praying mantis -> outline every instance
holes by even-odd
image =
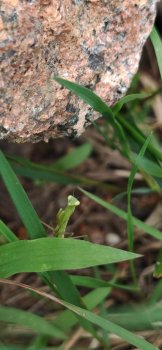
[[[78,199],[71,195],[69,195],[68,198],[68,202],[66,207],[65,208],[65,209],[60,208],[57,214],[57,225],[55,229],[55,236],[58,237],[64,237],[64,235],[66,232],[66,230],[69,220],[74,212],[77,206],[81,204],[80,203]]]
[[[69,195],[68,198],[67,205],[65,208],[65,209],[60,208],[57,214],[57,224],[55,228],[54,228],[47,224],[42,221],[43,225],[52,230],[54,234],[54,236],[60,238],[64,238],[64,237],[66,233],[67,235],[66,230],[68,223],[76,208],[76,207],[80,205],[80,203],[78,199],[71,195]]]

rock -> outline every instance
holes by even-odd
[[[5,139],[9,141],[22,142],[30,141],[35,142],[63,136],[75,137],[81,134],[92,119],[99,117],[86,104],[61,86],[52,79],[56,75],[76,82],[88,87],[93,90],[111,106],[125,94],[133,76],[137,70],[143,46],[152,28],[156,11],[156,0],[27,0],[0,0],[0,60],[1,76],[0,83],[1,87],[0,100],[0,139]]]

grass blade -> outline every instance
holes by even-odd
[[[38,237],[45,236],[46,234],[45,230],[38,217],[37,214],[28,198],[28,197],[11,167],[1,151],[0,152],[0,174],[2,177],[7,189],[18,212],[29,234],[33,239]]]
[[[45,292],[39,290],[35,288],[31,288],[30,286],[15,282],[12,281],[0,280],[1,283],[6,283],[4,284],[13,285],[14,282],[14,284],[29,290],[33,291],[38,294],[59,304],[64,306],[68,309],[73,312],[77,315],[106,331],[107,332],[112,333],[118,336],[125,341],[141,350],[159,350],[155,346],[148,342],[143,338],[134,334],[126,329],[118,325],[117,325],[110,321],[93,313],[89,311],[71,304],[61,300]]]
[[[96,278],[88,277],[90,276],[71,275],[70,277],[74,284],[78,285],[76,286],[81,286],[91,288],[103,288],[108,287],[120,289],[130,291],[136,292],[140,289],[135,286],[130,286],[124,285],[117,283],[110,282]]]
[[[66,337],[65,333],[62,330],[46,321],[45,319],[37,315],[27,311],[19,310],[18,309],[5,306],[0,306],[0,321],[17,324],[24,326],[28,328],[32,329],[32,331],[43,334],[60,339],[65,339]]]
[[[93,109],[101,114],[107,114],[112,116],[113,114],[111,110],[103,100],[93,92],[89,89],[87,88],[72,82],[58,77],[55,77],[54,80],[58,82],[58,83],[62,85],[66,88],[73,92],[85,102],[93,108]]]
[[[115,118],[113,112],[105,102],[98,96],[95,93],[88,89],[82,86],[67,80],[57,77],[55,77],[55,80],[63,86],[73,92],[85,102],[90,105],[93,109],[101,114],[105,119],[108,122],[112,125],[117,136],[121,142],[122,147],[124,155],[128,155],[129,154],[129,150],[127,141],[125,137],[125,135],[121,126]]]
[[[161,78],[162,80],[162,42],[157,30],[156,30],[155,26],[153,29],[150,37],[155,51],[156,57],[158,64],[159,69]]]
[[[49,165],[43,165],[35,163],[29,161],[25,161],[22,165],[22,159],[19,157],[15,157],[7,156],[7,158],[12,165],[13,168],[16,174],[33,180],[38,180],[44,182],[53,182],[66,185],[67,184],[85,185],[105,187],[103,188],[111,189],[109,188],[116,190],[116,188],[111,185],[105,184],[99,181],[86,177],[74,174],[71,174],[66,172],[62,170],[56,169]]]
[[[25,226],[28,231],[30,238],[37,238],[46,236],[46,232],[39,219],[21,184],[2,152],[0,150],[0,173],[14,203]],[[75,304],[82,307],[83,306],[82,299],[79,294],[75,286],[70,279],[67,273],[62,271],[62,280],[60,284],[60,272],[56,271],[50,271],[41,273],[43,280],[48,284],[52,291],[56,292],[54,285],[56,285],[58,293],[62,298]],[[80,319],[80,323],[82,327],[83,327],[95,337],[96,333],[92,326],[88,321]],[[8,236],[8,232],[6,237],[9,241],[14,239],[13,235]],[[8,257],[8,266],[12,267],[11,266],[10,261],[10,257]],[[68,292],[66,289],[67,280],[68,282]],[[33,260],[33,254],[31,257],[31,263]],[[6,249],[6,245],[2,247]],[[15,242],[16,244],[21,242]],[[9,244],[14,244],[13,242]]]
[[[120,112],[120,111],[124,105],[135,100],[144,99],[149,97],[152,95],[149,93],[135,93],[137,94],[133,94],[125,96],[124,97],[120,99],[120,101],[115,104],[112,109],[115,115]]]
[[[130,330],[139,331],[153,330],[158,329],[162,329],[162,303],[160,302],[153,305],[140,305],[140,306],[135,304],[133,308],[129,307],[121,308],[120,307],[114,308],[114,312],[112,314],[111,310],[109,310],[108,316],[110,320]]]
[[[83,302],[86,308],[90,310],[94,309],[97,305],[101,303],[109,294],[111,290],[111,288],[107,287],[105,288],[97,288],[89,293],[83,297]],[[53,324],[61,329],[65,332],[68,333],[72,328],[78,324],[78,320],[75,314],[73,313],[69,310],[64,310],[55,320],[54,318]],[[44,346],[48,342],[48,338],[43,336],[39,336],[35,341],[37,344],[37,339],[41,344],[43,340]]]
[[[79,190],[92,200],[94,201],[108,210],[126,221],[128,221],[128,214],[124,211],[109,203],[103,200],[97,196],[82,189]],[[162,241],[162,232],[161,232],[153,227],[150,226],[146,224],[140,220],[134,217],[133,218],[133,225],[144,231],[152,236],[157,239]]]
[[[9,228],[9,227],[5,225],[1,219],[0,221],[0,232],[5,238],[8,242],[13,242],[18,240],[18,239],[15,235]]]
[[[19,241],[1,246],[0,249],[0,276],[5,278],[19,272],[40,272],[70,269],[79,269],[98,265],[109,264],[122,261],[130,260],[140,256],[138,255],[123,251],[118,249],[95,244],[84,241],[72,239],[54,238],[41,238],[41,239],[26,241]]]
[[[90,311],[80,309],[80,308],[73,306],[70,305],[66,303],[66,305],[64,304],[67,307],[79,315],[88,320],[102,329],[110,333],[116,334],[118,336],[130,344],[136,347],[141,350],[158,350],[157,347],[156,347],[145,340],[141,337],[139,337],[126,329],[118,325],[114,324],[114,323],[103,318],[90,312]]]
[[[162,168],[161,166],[146,158],[143,158],[138,160],[138,164],[140,168],[141,169],[143,170],[150,175],[154,177],[159,178],[161,179],[162,177]]]
[[[133,218],[131,206],[131,195],[134,179],[136,174],[138,170],[139,162],[143,157],[150,142],[151,141],[152,133],[147,137],[147,138],[142,147],[137,157],[134,165],[130,174],[128,181],[127,195],[128,203],[127,207],[128,209],[128,221],[127,225],[128,229],[128,247],[130,251],[133,251],[134,247],[134,235],[133,222]],[[135,284],[137,283],[135,270],[134,263],[130,261],[130,265],[133,279]]]
[[[62,170],[66,171],[74,168],[78,166],[84,162],[90,155],[92,151],[92,145],[88,142],[87,142],[82,145],[78,147],[77,147],[66,155],[61,158],[51,165],[49,166],[55,169]]]

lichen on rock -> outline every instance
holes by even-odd
[[[0,66],[1,70],[0,87],[0,139],[18,142],[24,142],[28,141],[35,142],[63,136],[75,137],[81,134],[92,119],[100,116],[91,111],[89,107],[66,89],[61,88],[52,78],[56,75],[81,84],[92,89],[111,106],[126,93],[133,76],[137,70],[143,46],[152,28],[156,12],[156,0],[45,0],[1,0],[0,5]]]

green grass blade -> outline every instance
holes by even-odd
[[[145,340],[143,338],[136,335],[124,328],[109,321],[102,317],[98,316],[93,313],[89,311],[76,306],[61,300],[46,293],[41,294],[43,293],[42,292],[36,289],[32,289],[32,288],[28,286],[22,285],[22,286],[31,290],[32,292],[32,290],[40,295],[44,295],[45,297],[58,303],[64,306],[68,309],[73,312],[77,315],[106,331],[110,333],[112,333],[118,336],[130,344],[134,346],[135,346],[141,350],[157,350],[157,347],[154,346]]]
[[[26,350],[26,348],[17,346],[4,345],[0,344],[0,350]],[[37,349],[32,349],[35,350]]]
[[[50,169],[52,166],[52,168],[66,171],[74,168],[78,166],[84,162],[90,155],[92,151],[92,145],[88,142],[87,142],[82,145],[78,147],[77,147],[66,155],[61,158],[51,165],[50,164]]]
[[[2,234],[8,242],[13,242],[18,240],[18,239],[15,235],[9,228],[9,227],[5,225],[1,219],[0,221],[0,234]]]
[[[45,166],[40,166],[35,164],[31,164],[27,166],[23,166],[15,164],[13,164],[13,168],[17,175],[19,175],[34,180],[38,180],[48,182],[54,182],[62,185],[75,184],[93,184],[94,182],[93,180],[87,179],[83,177],[66,173],[66,172],[55,169]]]
[[[11,167],[1,151],[0,152],[0,174],[2,177],[6,187],[19,214],[29,234],[33,239],[42,236],[42,237],[46,235],[45,230],[38,217],[37,214],[28,198],[28,197]]]
[[[88,276],[72,275],[70,277],[73,283],[77,285],[77,286],[81,286],[91,288],[103,288],[108,287],[120,289],[130,291],[136,292],[140,289],[135,286],[131,286],[123,285],[122,284],[105,281],[97,278],[93,278]]]
[[[112,109],[115,115],[121,110],[124,105],[128,103],[136,100],[143,99],[150,97],[153,94],[147,93],[135,93],[137,94],[133,94],[125,96],[124,97],[120,99],[120,101],[115,104]]]
[[[112,125],[116,134],[119,139],[120,140],[124,155],[128,155],[129,154],[129,150],[127,141],[125,135],[121,126],[115,118],[113,112],[105,102],[98,96],[95,93],[88,89],[82,86],[67,80],[57,77],[55,77],[55,80],[63,86],[73,92],[85,102],[91,106],[94,110],[98,112],[104,117],[106,121]]]
[[[155,27],[154,27],[151,34],[151,39],[155,52],[157,60],[160,73],[161,78],[162,80],[162,42],[158,32]]]
[[[107,316],[111,321],[116,323],[123,327],[133,331],[145,331],[158,329],[162,329],[162,304],[160,301],[159,303],[152,305],[136,305],[135,304],[133,308],[127,307],[123,308],[123,309],[119,307],[114,308],[114,312],[112,313],[110,309],[109,312]]]
[[[124,131],[131,139],[137,143],[139,149],[140,151],[141,146],[144,144],[146,136],[142,133],[142,132],[132,120],[130,122],[130,119],[128,120],[121,115],[122,114],[117,114],[116,117],[119,122],[122,126]],[[151,142],[148,146],[148,151],[152,157],[153,155],[154,159],[156,159],[162,161],[162,155],[161,151],[159,151]]]
[[[38,180],[44,182],[53,182],[66,185],[67,184],[86,185],[103,187],[109,189],[109,188],[114,189],[116,188],[107,184],[103,184],[102,182],[95,180],[82,176],[74,174],[70,174],[62,170],[56,169],[49,165],[42,165],[28,161],[27,163],[22,164],[21,158],[17,157],[15,157],[7,156],[7,158],[10,162],[16,174],[33,180]]]
[[[97,288],[89,293],[83,297],[83,302],[86,308],[90,310],[94,309],[94,308],[102,302],[109,294],[111,290],[111,288],[107,287],[105,288]],[[53,324],[61,329],[65,332],[68,333],[72,328],[78,324],[78,320],[75,314],[73,313],[69,310],[64,310],[55,320],[54,318]],[[49,339],[46,337],[42,336],[40,338],[39,336],[40,343],[43,339],[45,345]]]
[[[103,200],[97,196],[82,189],[79,190],[86,195],[88,197],[111,212],[118,216],[126,221],[128,221],[128,214],[124,211],[109,203]],[[152,236],[157,239],[162,241],[162,232],[161,232],[153,227],[150,226],[146,224],[140,220],[134,217],[133,218],[133,225],[144,231]]]
[[[154,177],[159,178],[161,179],[162,177],[162,167],[159,165],[148,159],[144,158],[141,159],[140,158],[138,162],[140,169],[144,170],[147,174],[148,174]]]
[[[114,248],[94,244],[84,241],[72,239],[54,238],[43,238],[39,239],[26,241],[19,241],[1,246],[0,249],[0,276],[4,278],[8,277],[16,273],[25,272],[40,272],[70,269],[79,269],[98,265],[109,264],[122,261],[130,260],[140,256],[138,255]]]
[[[1,321],[9,323],[18,324],[26,327],[31,329],[31,330],[40,334],[48,335],[48,336],[60,339],[65,339],[66,337],[65,333],[62,330],[46,321],[45,319],[37,315],[27,311],[19,310],[18,309],[5,306],[0,306],[0,321]]]
[[[130,251],[133,251],[134,247],[134,231],[133,218],[131,206],[131,195],[134,179],[136,174],[138,170],[139,162],[143,157],[150,142],[151,141],[152,133],[147,137],[147,138],[142,147],[137,157],[134,165],[131,172],[128,180],[127,195],[128,203],[127,207],[128,213],[128,221],[127,225],[128,231],[128,247]],[[134,283],[137,283],[136,278],[136,276],[134,264],[133,262],[130,262],[131,271],[132,273],[132,277],[134,281]]]
[[[124,328],[118,325],[114,324],[114,323],[94,314],[89,311],[80,309],[80,308],[66,304],[67,307],[79,315],[88,320],[102,329],[110,333],[112,333],[118,336],[130,344],[136,347],[141,350],[158,350],[157,347],[156,347],[145,340],[143,338],[136,335]]]
[[[13,170],[1,151],[0,152],[0,173],[6,186],[15,205],[24,224],[28,231],[30,238],[37,238],[41,237],[46,236],[46,232],[40,221],[25,192]],[[83,303],[81,297],[78,296],[78,292],[76,288],[68,276],[66,272],[62,272],[63,278],[61,286],[59,272],[57,271],[44,272],[40,271],[43,279],[49,286],[54,292],[56,291],[54,285],[56,285],[59,295],[67,301],[69,301],[69,295],[73,296],[73,300],[70,299],[73,303],[77,305],[82,307]],[[80,323],[84,328],[95,336],[96,334],[92,326],[89,322],[85,320],[81,320]],[[64,287],[66,284],[67,278],[68,280],[68,293]],[[10,233],[10,237],[8,236],[5,238],[14,240],[14,237]],[[30,263],[32,263],[34,255],[31,255],[31,259]],[[10,256],[7,264],[10,265]],[[2,247],[5,248],[5,246]],[[61,253],[64,254],[64,252]]]
[[[156,284],[150,296],[148,301],[150,305],[151,304],[154,305],[155,303],[161,299],[162,293],[162,279],[159,279]]]
[[[87,88],[72,82],[58,77],[56,77],[53,79],[63,86],[73,92],[85,102],[93,108],[93,109],[101,114],[107,114],[112,116],[113,114],[110,108],[104,103],[102,99],[89,89]]]

